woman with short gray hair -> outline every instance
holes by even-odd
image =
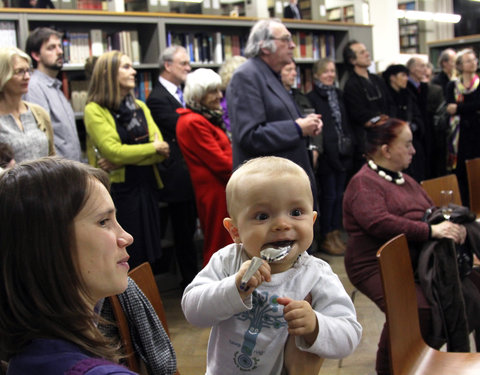
[[[184,97],[187,108],[180,108],[176,110],[180,116],[178,120],[176,130],[178,143],[182,152],[188,167],[194,188],[199,219],[204,236],[203,253],[203,264],[206,265],[214,252],[232,242],[228,233],[223,227],[223,219],[228,216],[226,207],[225,188],[232,171],[232,150],[230,141],[225,131],[220,103],[222,97],[220,76],[212,70],[202,68],[190,73],[187,77],[184,93]]]

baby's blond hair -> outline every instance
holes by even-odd
[[[261,177],[271,179],[272,181],[276,178],[287,175],[298,179],[298,184],[303,179],[310,187],[310,182],[308,176],[303,168],[288,159],[274,156],[266,156],[248,160],[237,168],[232,175],[229,180],[226,187],[226,196],[227,208],[229,215],[233,218],[235,214],[235,208],[239,202],[236,198],[238,192],[242,187],[244,181],[256,175],[261,175]],[[312,204],[313,206],[313,195],[310,188],[310,193]]]

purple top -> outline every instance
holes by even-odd
[[[67,341],[56,339],[34,339],[21,353],[16,355],[10,360],[7,375],[14,375],[32,374],[43,375],[64,375],[68,371],[74,369],[70,374],[106,375],[113,374],[136,375],[125,367],[103,359],[93,358],[84,352],[76,345]]]

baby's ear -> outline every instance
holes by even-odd
[[[235,243],[239,243],[241,242],[240,239],[238,229],[231,218],[228,217],[223,220],[223,224],[227,231],[229,232],[232,239]]]

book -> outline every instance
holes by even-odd
[[[133,30],[131,31],[130,32],[131,45],[132,53],[132,61],[134,64],[138,64],[141,62],[141,58],[140,47],[138,36],[138,32],[137,30]]]
[[[225,60],[233,56],[232,53],[232,39],[231,35],[223,35],[223,44],[224,60]]]
[[[104,53],[102,37],[102,30],[100,29],[91,29],[90,32],[91,53],[92,56],[100,56]]]
[[[217,64],[221,64],[223,60],[223,52],[222,37],[222,33],[220,32],[216,32],[214,36],[214,62]]]

